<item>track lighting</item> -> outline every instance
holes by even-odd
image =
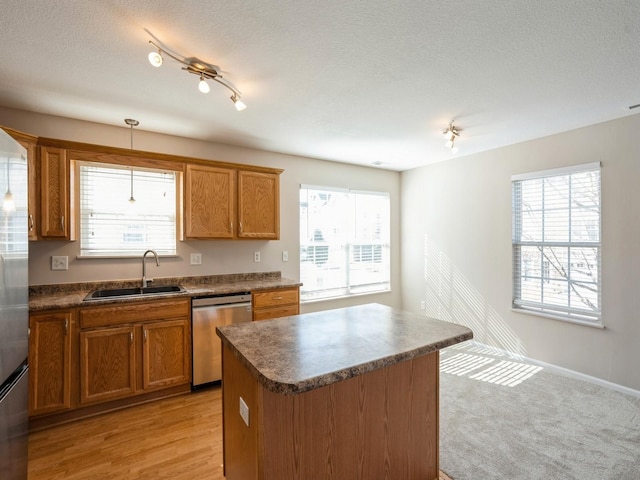
[[[455,140],[460,134],[461,129],[460,129],[452,124],[454,123],[450,123],[449,127],[443,131],[443,135],[447,141],[446,142],[446,147],[451,149],[452,153],[456,153],[458,149],[454,144]]]
[[[179,55],[175,55],[162,48],[149,39],[149,43],[156,49],[148,55],[149,62],[155,67],[160,67],[163,63],[163,54],[183,65],[181,69],[187,72],[199,76],[200,80],[198,86],[199,90],[203,93],[208,93],[210,89],[209,85],[206,80],[212,80],[222,85],[233,93],[231,99],[238,111],[244,110],[247,106],[240,99],[241,95],[240,91],[228,80],[223,78],[220,72],[220,68],[202,61],[194,57],[183,57]]]

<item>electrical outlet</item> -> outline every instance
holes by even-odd
[[[202,257],[201,253],[191,253],[190,256],[190,264],[193,265],[201,265],[202,263]]]
[[[288,251],[282,251],[282,261],[284,262],[288,262]]]
[[[52,256],[51,259],[51,269],[54,270],[68,270],[68,256]]]
[[[247,405],[242,397],[239,397],[239,412],[241,417],[246,425],[247,426],[249,426],[249,409]]]
[[[254,261],[255,263],[259,263],[261,260],[261,255],[259,251],[255,252],[254,253]]]

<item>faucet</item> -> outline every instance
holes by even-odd
[[[156,264],[159,268],[159,261],[157,253],[153,250],[149,250],[145,251],[142,257],[142,288],[145,288],[149,286],[149,284],[154,280],[152,279],[147,279],[146,276],[146,268],[145,259],[147,255],[147,254],[151,253],[155,256]]]

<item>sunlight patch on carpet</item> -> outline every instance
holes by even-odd
[[[466,376],[471,379],[495,384],[503,386],[513,387],[525,381],[530,378],[538,372],[542,370],[543,367],[516,362],[502,360],[494,364],[495,359],[471,354],[458,353],[449,357],[441,358],[440,367],[441,372],[459,376]]]

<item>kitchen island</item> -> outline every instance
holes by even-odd
[[[217,329],[223,345],[223,402],[225,479],[230,480],[337,479],[364,480],[373,479],[434,480],[438,478],[439,349],[473,338],[471,330],[463,326],[401,311],[377,304],[359,306],[294,316],[269,321],[225,326]]]

